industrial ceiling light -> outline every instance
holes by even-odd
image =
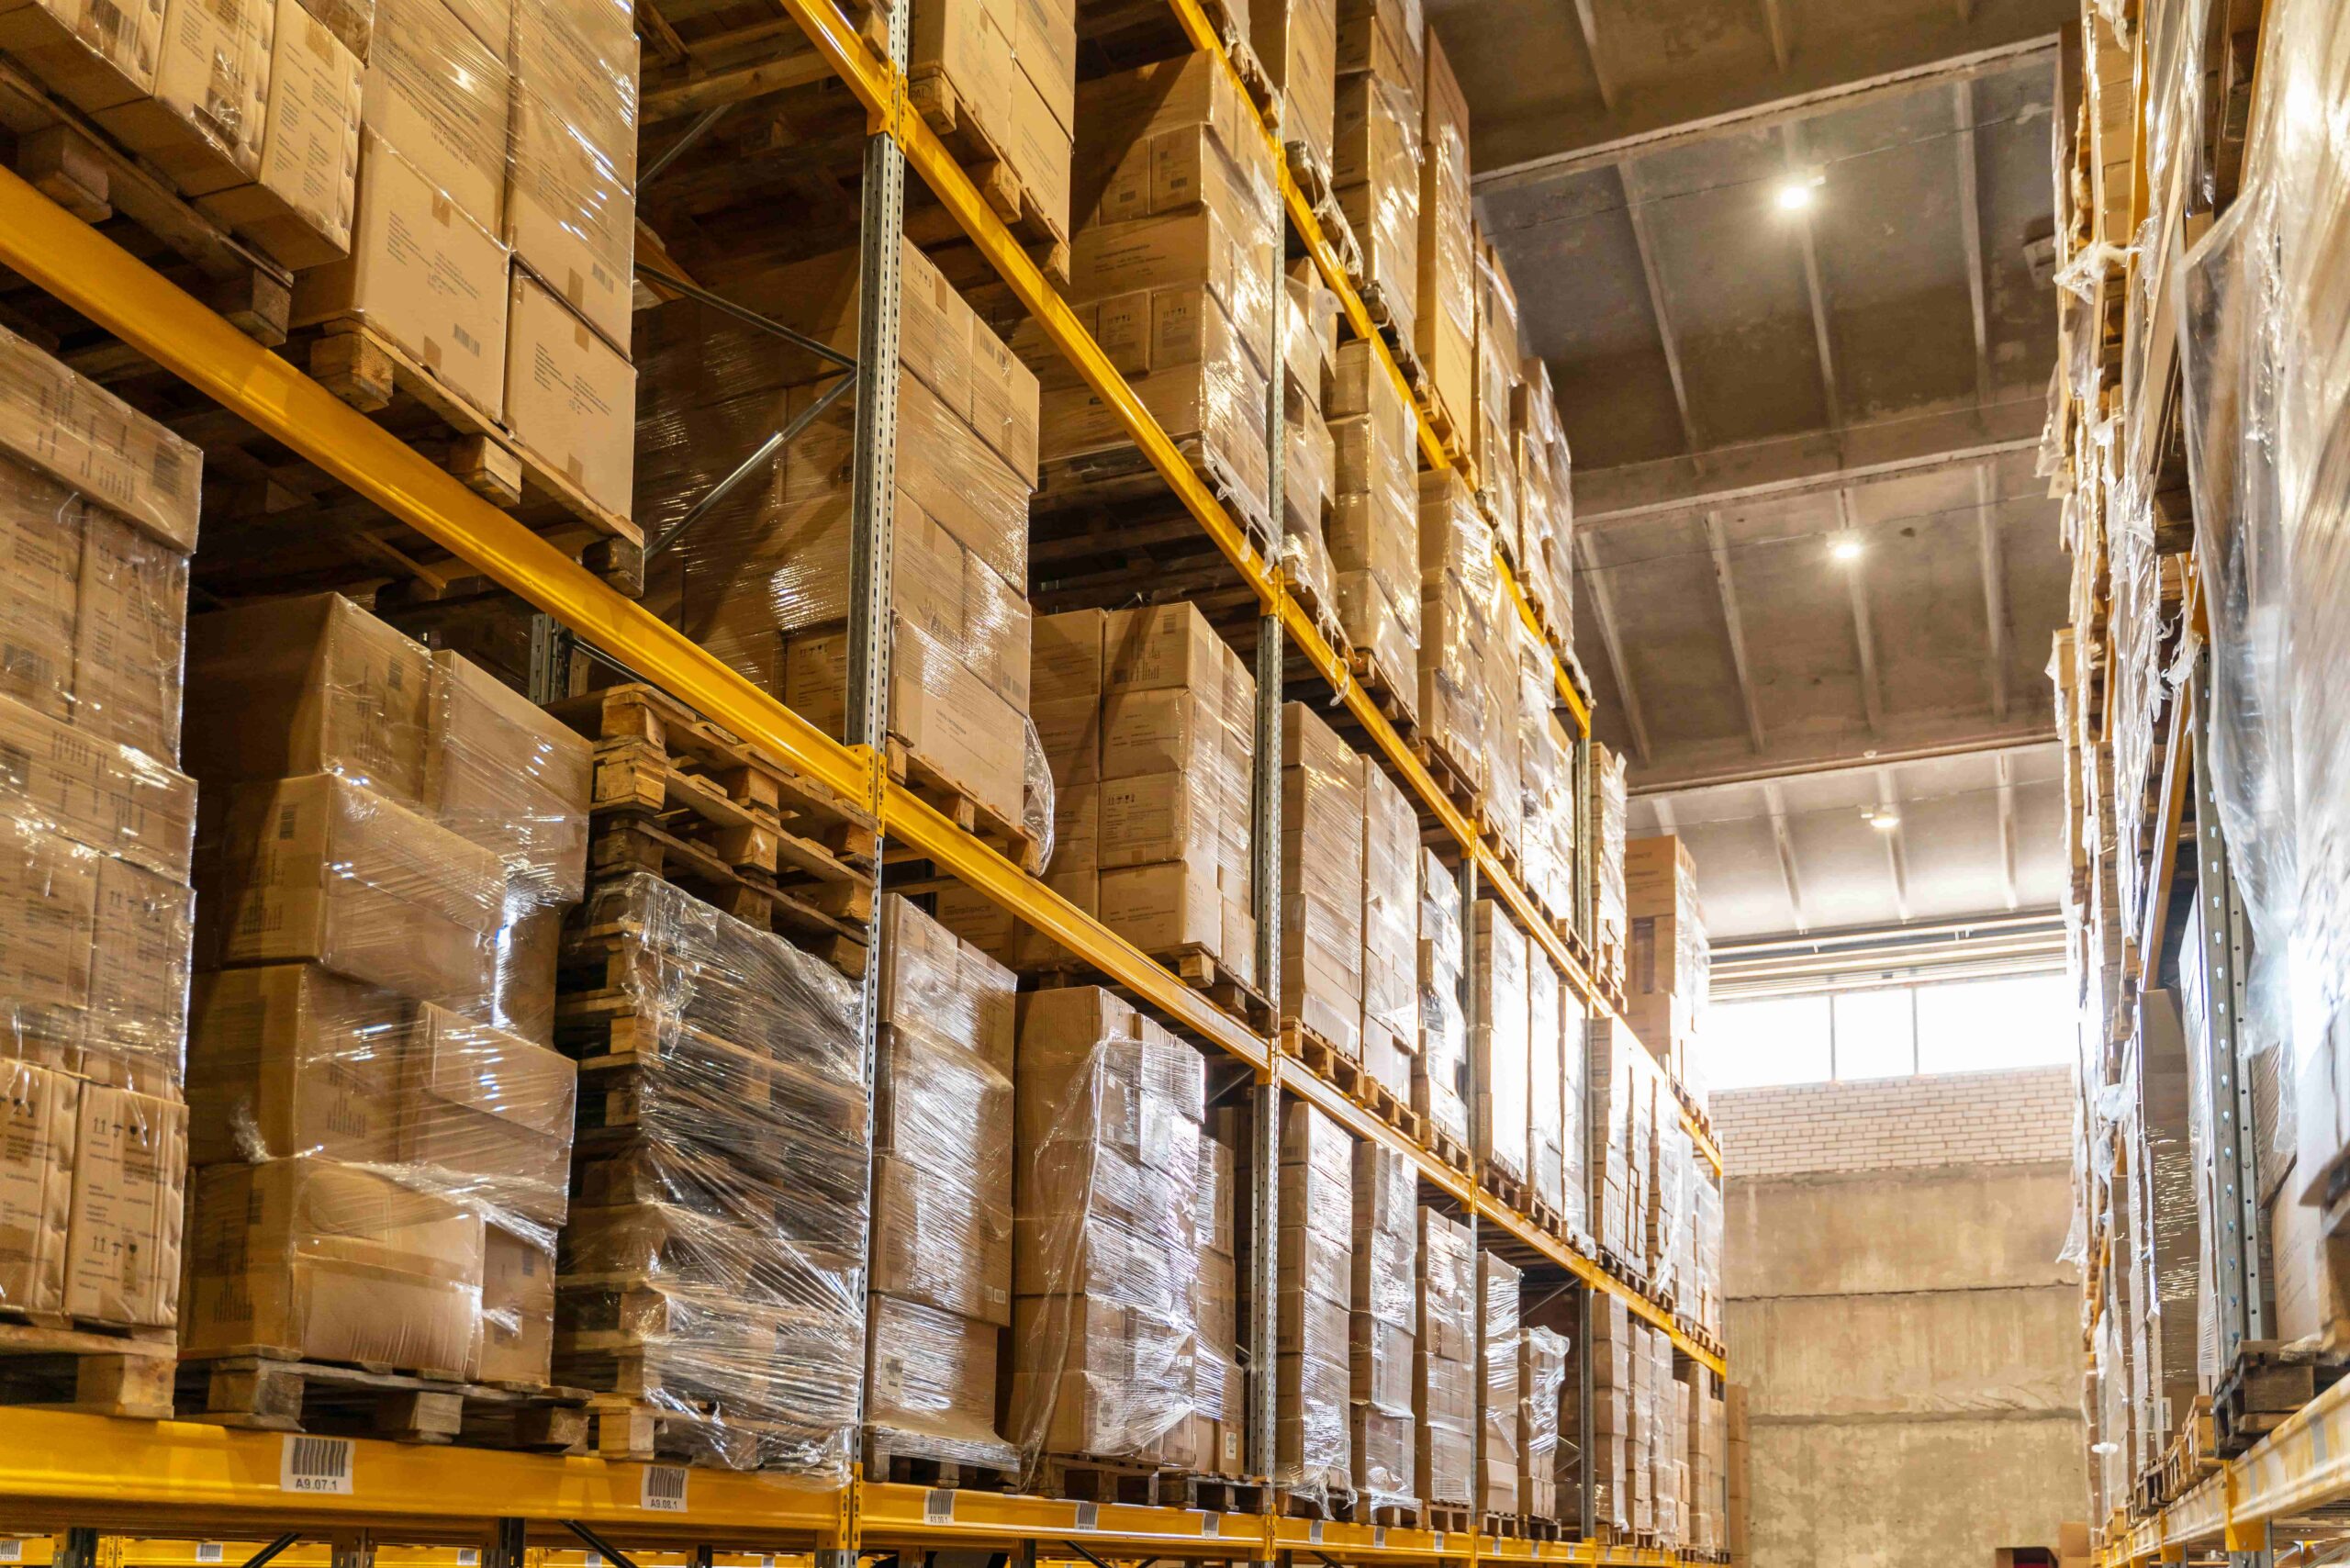
[[[1898,828],[1900,824],[1900,817],[1892,812],[1881,811],[1868,816],[1867,820],[1877,831],[1889,833]]]
[[[1800,211],[1809,209],[1817,202],[1817,190],[1825,185],[1824,174],[1815,172],[1792,174],[1776,189],[1776,203],[1785,211]]]
[[[1839,536],[1832,541],[1830,552],[1832,558],[1840,562],[1850,562],[1858,559],[1863,553],[1863,543],[1855,534],[1847,533]]]

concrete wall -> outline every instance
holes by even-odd
[[[1719,1093],[1713,1107],[1729,1171],[1724,1266],[1728,1341],[1735,1380],[1748,1386],[1754,1568],[1989,1568],[1997,1547],[2056,1544],[2058,1522],[2082,1518],[2086,1506],[2076,1271],[2055,1261],[2070,1223],[2070,1085],[2066,1070],[1961,1075]]]

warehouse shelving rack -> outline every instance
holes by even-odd
[[[1723,1374],[1724,1358],[1660,1304],[1420,1148],[888,776],[884,752],[892,446],[894,329],[906,174],[918,174],[1053,342],[1110,408],[1258,600],[1257,887],[1260,973],[1278,971],[1279,721],[1284,654],[1300,657],[1332,690],[1457,857],[1465,894],[1491,891],[1546,953],[1588,1016],[1609,1009],[1592,975],[1473,821],[1448,798],[1248,536],[1208,490],[906,97],[902,6],[883,55],[826,0],[778,0],[824,65],[867,111],[862,251],[849,745],[834,740],[13,174],[0,169],[0,263],[525,601],[599,655],[666,689],[872,815],[879,834],[1072,951],[1245,1070],[1256,1106],[1256,1318],[1243,1335],[1270,1366],[1277,1110],[1285,1092],[1415,1161],[1425,1192],[1457,1208],[1487,1244],[1625,1301],[1691,1360]],[[333,1568],[364,1568],[345,1543],[488,1541],[483,1568],[524,1568],[524,1554],[567,1542],[565,1520],[648,1548],[773,1547],[817,1552],[820,1568],[853,1568],[860,1551],[977,1546],[1086,1561],[1148,1557],[1337,1563],[1481,1559],[1660,1565],[1675,1559],[1651,1549],[1061,1501],[865,1483],[826,1488],[766,1475],[357,1440],[345,1452],[344,1491],[295,1490],[283,1435],[0,1407],[0,1527],[70,1529],[56,1561],[72,1568],[102,1568],[91,1519],[184,1543],[206,1530],[265,1539],[288,1531],[337,1543]],[[1400,388],[1401,375],[1284,166],[1281,193],[1292,227]],[[1550,648],[1560,706],[1573,722],[1579,796],[1588,770],[1590,711],[1580,679],[1497,554],[1516,610]],[[1198,0],[1169,0],[1188,39],[1232,67]],[[1251,1451],[1271,1452],[1271,1379],[1251,1379]],[[1720,1152],[1683,1094],[1684,1121],[1717,1170]],[[1268,408],[1277,507],[1281,445],[1278,391]],[[1418,432],[1427,464],[1448,461],[1424,416]]]

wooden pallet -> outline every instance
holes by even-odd
[[[966,832],[974,834],[1027,874],[1042,871],[1041,846],[1023,822],[1005,817],[997,808],[980,800],[894,735],[886,743],[887,763],[890,778],[936,809]],[[1005,744],[1018,744],[1009,736]]]
[[[1558,1541],[1566,1538],[1561,1520],[1538,1515],[1522,1514],[1515,1516],[1488,1515],[1491,1518],[1509,1518],[1514,1527],[1505,1533],[1519,1539],[1539,1541]]]
[[[1348,1099],[1361,1101],[1361,1085],[1367,1078],[1360,1059],[1348,1055],[1299,1019],[1285,1018],[1281,1021],[1280,1045],[1286,1054],[1304,1063],[1312,1072],[1338,1088]]]
[[[2214,1392],[2211,1402],[2217,1458],[2236,1458],[2341,1378],[2346,1367],[2343,1360],[2300,1352],[2288,1353],[2278,1341],[2252,1341],[2245,1344]]]
[[[1429,1119],[1423,1118],[1423,1124],[1427,1129],[1427,1148],[1443,1163],[1464,1175],[1473,1173],[1474,1160],[1468,1145]]]
[[[232,1353],[181,1361],[178,1402],[181,1417],[239,1428],[376,1438],[418,1444],[460,1444],[541,1452],[584,1452],[588,1430],[584,1392],[545,1385],[484,1383],[430,1371],[402,1371],[385,1363],[352,1365],[300,1360],[259,1348],[242,1348]]]
[[[1482,814],[1483,806],[1483,787],[1479,774],[1460,763],[1441,738],[1423,729],[1408,738],[1409,748],[1453,805],[1473,822]]]
[[[1213,1004],[1260,1036],[1272,1032],[1276,1010],[1268,994],[1244,980],[1217,956],[1198,944],[1192,944],[1147,955],[1173,972],[1186,986],[1205,995]],[[1063,956],[1047,963],[1024,969],[1022,972],[1036,980],[1036,989],[1058,989],[1074,985],[1102,985],[1131,1002],[1138,1000],[1129,988],[1115,984],[1099,970]]]
[[[864,1437],[864,1477],[868,1481],[936,1488],[1008,1493],[1018,1491],[1019,1474],[1017,1465],[993,1466],[974,1462],[955,1451],[968,1449],[968,1443],[941,1440],[922,1434],[869,1427]]]
[[[1168,507],[1173,504],[1166,479],[1137,445],[1122,443],[1043,464],[1038,489],[1032,499],[1031,515],[1051,515],[1067,510],[1102,510],[1114,518],[1140,507]],[[1250,493],[1223,454],[1195,432],[1176,438],[1172,442],[1223,509],[1261,548],[1271,540],[1266,498]]]
[[[1283,155],[1292,179],[1330,249],[1342,274],[1350,279],[1361,275],[1364,264],[1360,241],[1336,196],[1329,171],[1320,152],[1305,142],[1293,140],[1284,143]]]
[[[1375,1501],[1358,1492],[1352,1510],[1353,1522],[1386,1528],[1420,1529],[1427,1512],[1417,1499],[1383,1496]]]
[[[1034,192],[1022,180],[990,127],[968,111],[968,103],[944,65],[925,65],[909,74],[906,84],[907,100],[954,154],[1001,222],[1028,246],[1041,271],[1063,290],[1069,288],[1069,238],[1064,223],[1044,209]]]
[[[594,1432],[593,1450],[606,1461],[671,1463],[700,1468],[751,1471],[766,1468],[770,1442],[797,1442],[804,1434],[787,1425],[706,1409],[688,1409],[614,1394],[591,1394],[587,1404]],[[790,1470],[800,1467],[781,1463],[774,1468]]]
[[[788,891],[760,874],[735,869],[705,847],[678,839],[648,821],[617,816],[595,826],[590,839],[588,873],[591,887],[643,872],[678,887],[747,924],[782,935],[854,978],[861,978],[867,957],[867,926],[827,913],[794,890]]]
[[[1082,1502],[1147,1506],[1177,1506],[1188,1475],[1181,1470],[1150,1462],[1093,1456],[1047,1454],[1039,1459],[1035,1487],[1043,1496]]]
[[[2210,1395],[2198,1395],[2165,1452],[2159,1469],[2156,1505],[2168,1504],[2222,1467],[2218,1454],[2212,1399]]]
[[[1172,1484],[1179,1499],[1175,1506],[1205,1512],[1260,1514],[1265,1508],[1270,1485],[1261,1478],[1244,1478],[1217,1474],[1186,1473],[1177,1477]]]
[[[1436,1503],[1422,1504],[1427,1528],[1432,1530],[1449,1533],[1467,1533],[1470,1529],[1473,1510],[1466,1505]]]
[[[1348,655],[1348,666],[1358,684],[1361,686],[1383,717],[1408,740],[1416,734],[1417,669],[1404,672],[1402,678],[1382,666],[1372,650],[1358,647],[1350,649]]]
[[[1352,1521],[1355,1517],[1355,1499],[1351,1491],[1337,1487],[1276,1485],[1274,1489],[1276,1516],[1288,1518],[1331,1521]]]
[[[177,1338],[174,1328],[132,1328],[53,1314],[8,1309],[0,1318],[0,1405],[48,1406],[125,1417],[170,1418],[173,1413]]]

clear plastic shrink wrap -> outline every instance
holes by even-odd
[[[1345,1057],[1359,1058],[1361,1007],[1363,835],[1361,764],[1356,753],[1306,704],[1291,701],[1282,710],[1282,892],[1281,1004],[1284,1019],[1296,1019]]]
[[[2342,214],[2350,205],[2350,130],[2336,109],[2350,87],[2350,22],[2335,6],[2298,0],[2267,8],[2259,51],[2262,66],[2239,196],[2188,257],[2182,340],[2191,477],[2211,632],[2213,763],[2221,821],[2256,940],[2246,1026],[2255,1047],[2287,1041],[2300,1154],[2292,1179],[2302,1196],[2333,1187],[2350,1133],[2340,1015],[2350,987],[2350,873],[2339,781],[2350,743],[2337,678],[2345,655],[2342,599],[2350,567],[2338,521],[2345,488],[2339,438],[2350,381],[2342,349],[2350,319],[2341,243]]]
[[[1337,42],[1337,0],[1266,0],[1248,7],[1248,34],[1274,87],[1281,95],[1281,128],[1285,146],[1306,149],[1308,164],[1327,175],[1332,155],[1333,118]]]
[[[1353,1144],[1351,1397],[1353,1481],[1360,1504],[1373,1506],[1416,1498],[1414,1380],[1419,1266],[1416,1170],[1403,1152],[1369,1141]]]
[[[1562,1202],[1564,1124],[1561,1099],[1565,1082],[1561,1062],[1561,978],[1539,946],[1529,941],[1527,969],[1528,1135],[1527,1182],[1535,1195],[1556,1211]]]
[[[1438,399],[1455,427],[1465,431],[1473,414],[1475,260],[1472,223],[1469,106],[1439,41],[1431,31],[1427,37],[1422,128],[1424,158],[1419,173],[1419,233],[1415,330],[1416,352]]]
[[[1200,1255],[1195,1231],[1205,1070],[1199,1053],[1105,991],[1080,986],[1022,997],[1015,1118],[1014,1294],[1010,1431],[1032,1479],[1047,1455],[1192,1462],[1183,1445],[1193,1411],[1195,1305]]]
[[[1337,575],[1338,621],[1355,649],[1373,655],[1384,681],[1407,704],[1416,699],[1415,674],[1421,632],[1416,415],[1406,396],[1365,340],[1346,343],[1338,353],[1328,410],[1336,454],[1336,497],[1329,533],[1330,554]]]
[[[1362,1058],[1367,1071],[1403,1101],[1410,1099],[1413,1059],[1419,1050],[1420,1012],[1417,959],[1420,863],[1422,856],[1417,816],[1410,801],[1375,759],[1361,758],[1364,857],[1362,919]]]
[[[1478,275],[1479,318],[1476,452],[1489,514],[1516,563],[1528,559],[1517,476],[1509,446],[1510,413],[1522,349],[1516,295],[1499,256],[1480,234],[1475,245]]]
[[[1398,82],[1380,71],[1363,70],[1341,75],[1337,87],[1332,178],[1338,204],[1363,253],[1363,295],[1395,330],[1399,341],[1411,341],[1419,277],[1421,111],[1416,83]]]
[[[1691,1139],[1676,1114],[1654,1118],[1654,1177],[1651,1185],[1645,1226],[1649,1274],[1651,1284],[1668,1299],[1679,1301],[1687,1286],[1681,1269],[1688,1254],[1695,1153]]]
[[[1476,1262],[1479,1285],[1481,1387],[1479,1406],[1480,1449],[1478,1507],[1483,1511],[1515,1515],[1521,1512],[1519,1477],[1521,1452],[1518,1443],[1521,1271],[1492,1254],[1480,1252]]]
[[[1525,1182],[1528,1175],[1529,1125],[1528,939],[1497,902],[1480,899],[1475,907],[1470,978],[1476,991],[1469,1045],[1484,1067],[1480,1092],[1484,1103],[1473,1122],[1483,1136],[1475,1155],[1510,1181]]]
[[[1595,741],[1593,745],[1592,790],[1594,797],[1592,817],[1596,832],[1596,854],[1592,863],[1595,885],[1595,902],[1603,969],[1607,969],[1606,953],[1611,947],[1620,967],[1628,935],[1624,873],[1626,833],[1628,801],[1626,762],[1622,756]]]
[[[1492,531],[1479,513],[1475,496],[1453,470],[1420,476],[1419,532],[1422,609],[1417,713],[1422,732],[1449,768],[1475,788],[1489,786],[1487,688],[1488,643],[1501,633],[1495,616],[1499,586],[1494,571]]]
[[[1414,1486],[1416,1496],[1429,1505],[1473,1506],[1473,1448],[1480,1380],[1475,1252],[1467,1227],[1424,1205],[1418,1211],[1417,1321],[1413,1355],[1413,1404],[1418,1418]]]
[[[1589,1206],[1589,1148],[1585,1026],[1583,1009],[1569,1000],[1562,987],[1558,1052],[1561,1070],[1560,1109],[1561,1182],[1558,1203],[1564,1226],[1571,1236],[1588,1238],[1591,1231]]]
[[[1288,306],[1283,313],[1283,417],[1284,420],[1282,565],[1292,581],[1305,589],[1324,623],[1335,625],[1337,587],[1327,532],[1337,489],[1337,448],[1326,417],[1337,351],[1339,302],[1307,259],[1292,264],[1285,281]]]
[[[1451,872],[1431,850],[1420,850],[1418,919],[1418,1053],[1413,1064],[1412,1099],[1415,1112],[1464,1145],[1469,1138],[1468,1075],[1469,1037],[1461,989],[1466,950],[1459,887]]]
[[[1525,1327],[1520,1342],[1520,1507],[1523,1514],[1547,1518],[1561,1518],[1560,1462],[1561,1402],[1566,1395],[1569,1346],[1567,1338],[1545,1327]]]
[[[590,1049],[580,1058],[588,1081],[574,1205],[562,1237],[556,1298],[556,1381],[634,1394],[639,1413],[666,1424],[672,1440],[711,1462],[845,1480],[851,1462],[866,1344],[867,1105],[856,985],[830,966],[647,875],[599,886],[581,911],[579,960],[598,959],[605,990],[639,1042],[625,1080],[592,1090],[624,1060]]]
[[[1484,801],[1486,824],[1511,853],[1522,856],[1525,827],[1525,802],[1520,783],[1521,737],[1518,723],[1521,652],[1530,635],[1498,586],[1489,617],[1490,632],[1481,685],[1485,707],[1487,790]]]
[[[1008,1471],[1018,1469],[1017,1453],[995,1428],[1001,1335],[1012,1319],[1014,977],[894,894],[882,910],[881,1048],[876,1067],[867,1426],[878,1450]]]
[[[511,0],[512,100],[503,234],[520,263],[610,342],[624,349],[629,342],[633,277],[639,55],[631,5],[624,0]]]
[[[1352,1487],[1350,1426],[1361,1414],[1350,1408],[1355,1141],[1341,1126],[1310,1104],[1294,1100],[1284,1109],[1280,1187],[1275,1483],[1315,1497],[1345,1496]]]

